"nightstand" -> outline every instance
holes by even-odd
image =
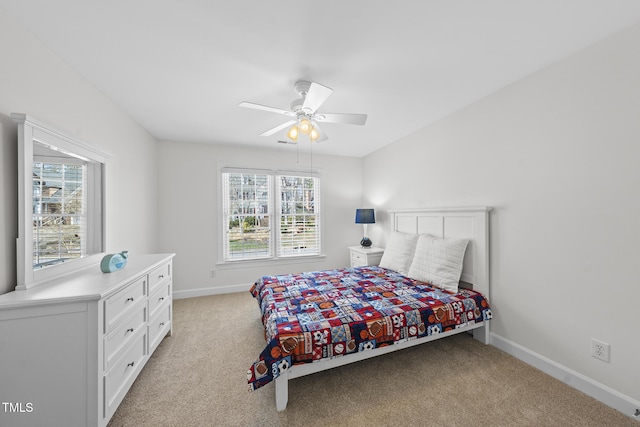
[[[383,248],[374,247],[364,248],[360,246],[349,246],[350,254],[350,259],[351,267],[374,265],[376,266],[380,263],[384,250]]]

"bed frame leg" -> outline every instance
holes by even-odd
[[[285,410],[288,402],[288,371],[285,370],[282,374],[275,379],[276,406],[277,411],[281,411]]]
[[[490,332],[489,321],[484,321],[484,326],[473,330],[473,334],[474,338],[478,340],[487,345],[490,344]]]

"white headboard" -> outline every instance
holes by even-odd
[[[473,289],[482,293],[489,299],[489,214],[492,207],[469,207],[467,208],[442,208],[389,211],[392,230],[410,233],[426,233],[445,238],[465,238],[469,240],[464,259],[461,281],[473,284]]]

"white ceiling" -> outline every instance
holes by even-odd
[[[361,157],[425,126],[541,68],[640,21],[640,0],[424,0],[420,1],[342,0],[309,1],[299,0],[0,0],[0,5],[61,58],[117,104],[157,138],[167,140],[272,147],[276,149],[294,149],[275,142],[284,139],[285,130],[269,138],[257,135],[287,120],[285,116],[237,107],[239,102],[248,101],[285,109],[298,97],[292,86],[299,79],[312,80],[335,89],[319,112],[367,113],[369,117],[365,127],[331,124],[321,126],[330,139],[316,145],[315,152]]]

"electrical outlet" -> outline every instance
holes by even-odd
[[[606,362],[610,362],[610,344],[600,341],[596,339],[592,338],[591,355],[595,358],[602,360]]]
[[[216,270],[213,269],[209,271],[209,278],[215,278],[216,276]]]

